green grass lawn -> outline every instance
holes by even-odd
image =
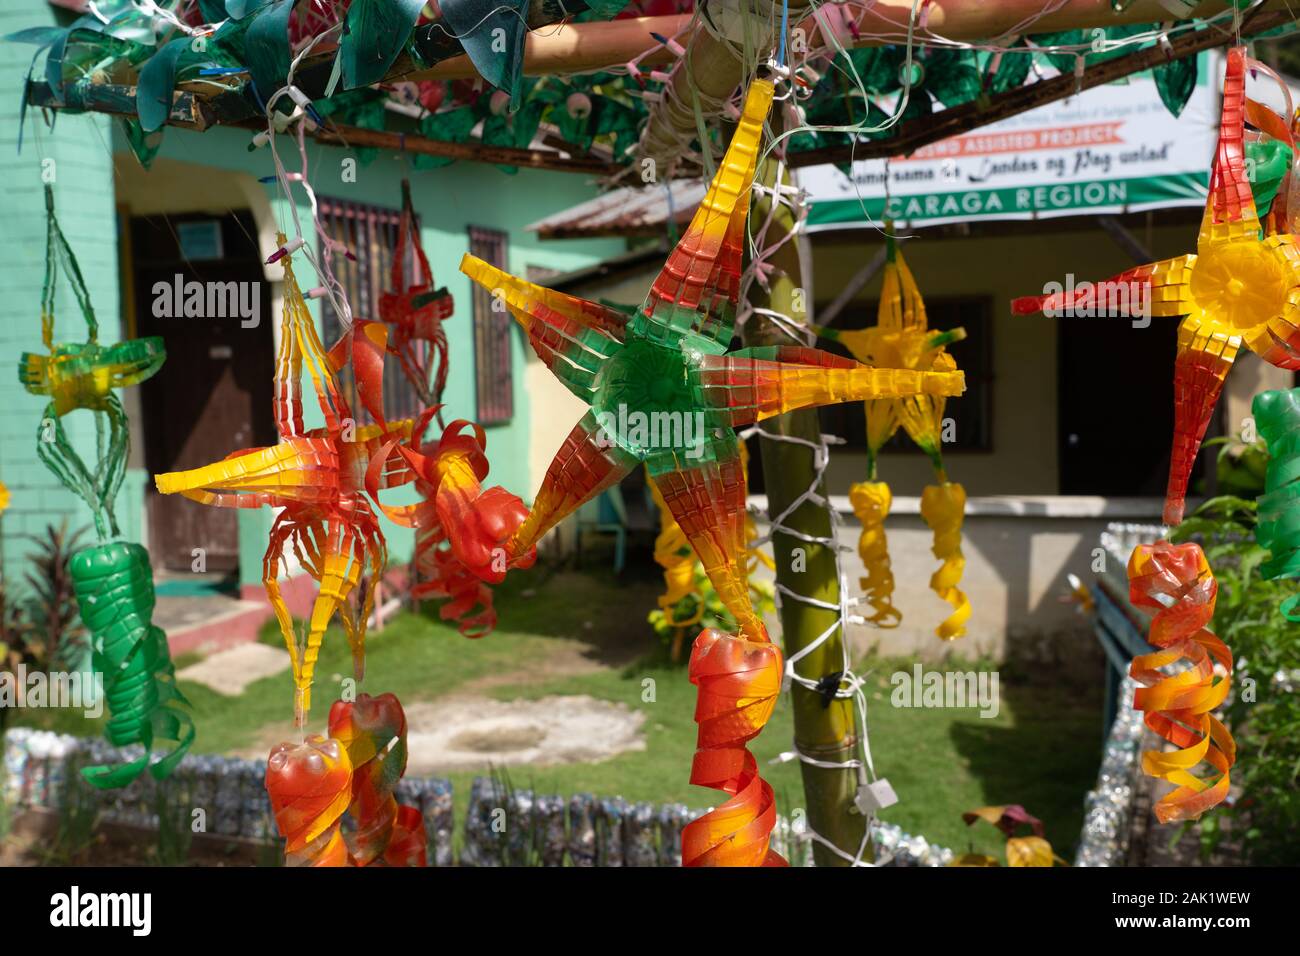
[[[645,749],[593,764],[508,768],[512,786],[566,795],[581,791],[655,802],[679,801],[698,808],[718,803],[719,793],[687,784],[695,737],[694,693],[684,666],[670,666],[644,616],[653,603],[657,582],[647,574],[593,571],[548,575],[542,570],[514,577],[497,593],[500,627],[485,640],[466,640],[429,610],[426,615],[400,614],[369,641],[364,689],[372,693],[394,692],[407,704],[464,688],[503,700],[583,693],[645,712]],[[959,852],[972,848],[1001,857],[1001,836],[984,824],[968,830],[959,817],[963,810],[988,804],[1020,803],[1046,823],[1048,840],[1068,859],[1082,823],[1082,797],[1092,784],[1100,756],[1099,695],[1063,694],[1058,687],[1012,682],[1003,668],[1001,712],[993,719],[981,719],[976,710],[902,709],[890,705],[890,675],[912,662],[874,659],[860,663],[859,673],[867,672],[868,723],[877,772],[890,780],[901,800],[883,818]],[[266,751],[277,739],[291,739],[292,685],[287,673],[255,682],[237,699],[182,681],[198,727],[196,752]],[[802,803],[799,765],[765,763],[791,746],[791,709],[783,700],[753,748],[785,814]],[[341,631],[330,630],[318,664],[311,727],[322,728],[340,678],[351,674],[350,655]],[[99,729],[76,714],[46,711],[24,713],[24,722],[86,735]],[[474,772],[452,772],[458,820],[462,820]],[[559,654],[585,657],[598,666],[580,674],[549,665]],[[263,632],[263,641],[282,646],[273,624]],[[642,700],[647,681],[653,681],[653,701]]]

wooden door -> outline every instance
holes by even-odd
[[[221,217],[187,215],[131,219],[132,250],[137,334],[162,336],[168,357],[159,373],[143,385],[144,460],[150,475],[199,467],[220,460],[237,450],[276,443],[271,407],[274,360],[270,290],[263,274],[251,212],[240,211]],[[196,547],[204,550],[208,572],[230,571],[238,569],[238,530],[235,510],[205,506],[178,495],[159,496],[150,480],[147,492],[150,546],[155,566],[191,571]],[[224,294],[206,300],[218,306],[199,315],[175,314],[180,305],[173,293],[161,307],[157,304],[164,285],[174,288],[179,275],[181,283],[237,283],[243,305],[257,301],[257,325],[250,326]],[[220,245],[200,242],[183,250],[179,236],[192,228],[201,231],[215,219]],[[186,251],[206,258],[186,258]]]

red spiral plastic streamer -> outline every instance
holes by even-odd
[[[1225,643],[1206,629],[1214,614],[1217,585],[1201,547],[1193,543],[1176,545],[1164,541],[1136,547],[1129,561],[1130,599],[1135,607],[1154,610],[1147,640],[1161,650],[1133,659],[1130,675],[1144,686],[1135,693],[1134,706],[1144,712],[1145,725],[1179,749],[1167,752],[1153,750],[1142,753],[1145,773],[1177,784],[1177,788],[1158,800],[1154,813],[1162,823],[1192,820],[1224,800],[1229,790],[1229,771],[1235,760],[1235,743],[1225,727],[1211,712],[1224,701],[1230,686],[1233,658]],[[1204,761],[1220,773],[1213,782],[1193,776],[1191,771]],[[1172,675],[1160,669],[1184,660],[1190,666]],[[1215,680],[1215,661],[1225,669],[1227,675]]]
[[[393,793],[405,771],[407,760],[407,721],[396,695],[389,693],[376,697],[361,693],[355,702],[339,700],[332,706],[329,717],[329,736],[343,746],[353,767],[349,813],[356,824],[356,832],[347,840],[352,861],[356,866],[367,866],[379,861],[396,866],[426,866],[426,844],[423,818],[416,808],[399,806]]]
[[[772,787],[759,776],[756,760],[745,744],[759,733],[772,714],[781,686],[783,661],[780,649],[770,642],[756,642],[708,628],[695,639],[690,662],[690,681],[699,688],[695,718],[699,727],[697,748],[692,767],[690,783],[727,792],[732,799],[685,826],[682,835],[683,866],[787,866],[784,857],[769,848],[769,835],[775,823],[776,808]]]
[[[352,766],[347,752],[340,742],[313,734],[300,744],[282,743],[272,750],[268,760],[265,783],[271,802],[278,830],[285,841],[286,865],[323,867],[346,866],[349,861],[347,848],[340,833],[340,821],[351,800]]]

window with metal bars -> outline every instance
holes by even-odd
[[[349,250],[356,260],[337,254],[332,263],[334,273],[343,287],[355,319],[378,321],[380,296],[389,289],[390,271],[399,231],[400,210],[320,196],[320,229]],[[384,391],[384,415],[391,420],[416,417],[420,411],[418,399],[393,355],[385,358]],[[342,332],[341,321],[327,298],[321,298],[325,346],[332,346]],[[355,415],[369,419],[357,399],[350,368],[345,368],[341,382]],[[406,283],[412,281],[415,272],[409,242],[407,260],[404,266]],[[417,343],[416,348],[424,348],[424,343]]]
[[[502,308],[500,312],[493,309],[494,298],[490,291],[473,283],[473,310],[475,358],[477,420],[484,425],[507,423],[513,417],[513,385],[511,351],[511,316]],[[469,229],[469,250],[471,254],[503,270],[507,268],[507,234],[501,231],[471,225]]]

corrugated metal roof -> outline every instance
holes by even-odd
[[[527,230],[536,232],[543,238],[567,238],[605,236],[657,235],[662,233],[670,217],[680,226],[687,224],[705,194],[707,184],[701,179],[682,179],[649,186],[619,188],[528,225]]]

